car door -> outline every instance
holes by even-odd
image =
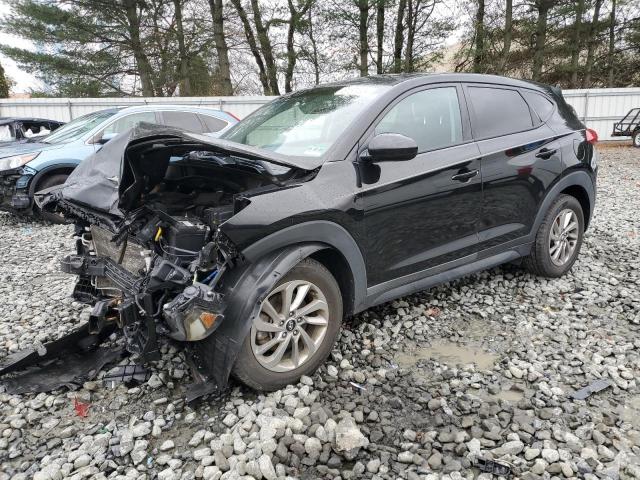
[[[430,274],[436,266],[469,260],[476,250],[478,240],[476,222],[481,211],[481,179],[478,147],[471,141],[468,117],[461,88],[453,83],[410,91],[389,105],[365,135],[363,146],[378,133],[398,133],[413,138],[419,146],[418,155],[411,160],[370,163],[360,160],[359,164],[362,186],[357,198],[364,214],[365,250],[369,286],[386,283],[389,288]]]
[[[562,171],[561,148],[553,130],[544,123],[529,106],[519,89],[493,85],[466,84],[465,91],[471,116],[472,130],[480,150],[483,186],[483,205],[479,228],[481,247],[491,254],[490,248],[511,242],[518,243],[530,232],[541,200],[546,189]]]

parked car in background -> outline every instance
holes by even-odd
[[[612,136],[616,137],[624,136],[631,137],[633,146],[640,149],[640,108],[633,108],[618,122],[614,123],[613,128]]]
[[[15,142],[28,141],[32,139],[40,139],[50,134],[64,124],[63,122],[38,118],[24,117],[0,117],[0,147]]]
[[[111,108],[87,114],[68,123],[40,141],[34,141],[0,146],[0,210],[21,214],[30,214],[38,209],[34,208],[33,197],[34,192],[56,185],[62,184],[79,163],[98,150],[113,137],[141,122],[151,123],[174,127],[193,132],[217,136],[237,122],[237,118],[224,111],[195,107],[159,105],[146,105],[121,108]],[[50,212],[39,212],[52,221],[60,221],[60,217]]]
[[[82,237],[75,253],[62,260],[63,271],[79,275],[74,297],[93,305],[89,326],[92,334],[111,321],[121,327],[130,351],[149,359],[157,351],[156,332],[189,343],[196,362],[221,387],[231,372],[245,384],[262,391],[280,388],[314,372],[331,351],[344,317],[381,303],[499,264],[521,260],[535,274],[557,278],[572,269],[594,210],[598,156],[595,146],[598,136],[578,119],[557,88],[497,76],[465,74],[375,76],[320,86],[274,99],[216,139],[173,131],[123,135],[81,165],[65,185],[41,193],[37,201],[57,203],[74,221]]]

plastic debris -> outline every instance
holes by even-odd
[[[593,382],[588,386],[574,392],[569,396],[572,398],[578,400],[584,400],[593,394],[599,392],[608,388],[612,386],[612,384],[609,380],[603,379],[598,379]]]
[[[77,416],[84,418],[88,416],[88,411],[90,407],[90,403],[84,403],[79,401],[77,397],[75,397],[73,406]]]
[[[133,364],[126,365],[116,366],[108,371],[103,378],[103,386],[110,388],[115,388],[115,386],[122,383],[128,386],[139,384],[147,381],[150,376],[150,372],[141,365]]]
[[[489,459],[477,458],[476,463],[477,468],[484,472],[502,476],[509,476],[513,474],[511,466],[506,464],[497,462]]]
[[[365,391],[367,390],[363,385],[353,382],[349,382],[351,386],[352,386],[356,389],[361,391]]]

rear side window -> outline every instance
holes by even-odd
[[[414,139],[417,143],[419,152],[423,152],[447,147],[460,143],[462,139],[462,124],[456,87],[443,87],[420,91],[408,96],[395,105],[383,118],[375,129],[375,134],[388,133],[398,133]]]
[[[529,105],[534,111],[538,116],[542,122],[545,122],[551,115],[554,109],[554,104],[548,99],[542,95],[534,92],[526,91],[521,92]]]
[[[204,132],[202,124],[195,113],[175,111],[164,111],[162,113],[164,126],[165,125],[196,133],[202,133]]]
[[[209,133],[213,132],[217,132],[221,130],[229,124],[223,120],[217,118],[212,116],[200,114],[198,116],[205,126],[205,132]]]
[[[529,107],[520,94],[515,90],[481,87],[469,87],[468,90],[474,113],[473,126],[473,133],[476,138],[485,138],[514,133],[532,128],[533,124]]]

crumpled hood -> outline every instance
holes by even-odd
[[[290,162],[284,156],[223,140],[170,128],[142,122],[110,140],[98,151],[86,159],[72,172],[63,185],[48,189],[42,193],[69,201],[118,216],[133,208],[149,184],[160,181],[164,176],[167,167],[172,156],[180,156],[191,151],[201,150],[226,155],[235,155],[247,159],[270,163],[288,168],[292,167],[310,170],[310,166],[300,166]]]

